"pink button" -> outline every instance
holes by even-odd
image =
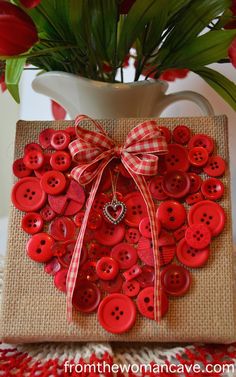
[[[129,297],[133,297],[137,296],[140,290],[140,283],[136,280],[131,280],[133,281],[128,281],[124,282],[122,289],[123,289],[123,293]]]
[[[186,172],[187,171],[189,167],[188,152],[186,148],[178,144],[169,144],[168,147],[168,153],[169,154],[165,155],[165,160],[167,168],[168,171],[173,170],[181,170]]]
[[[138,229],[136,228],[128,228],[125,233],[125,238],[127,242],[131,244],[135,244],[138,243],[138,242],[140,238],[140,234]]]
[[[48,128],[39,133],[39,142],[42,147],[42,148],[46,149],[51,147],[51,139],[55,131],[55,130],[51,128]]]
[[[203,134],[195,134],[190,140],[188,145],[189,149],[196,147],[202,147],[206,149],[209,155],[213,152],[214,147],[214,143],[212,138],[207,135]]]
[[[125,221],[129,226],[134,227],[138,227],[140,222],[143,218],[148,216],[146,205],[143,199],[141,194],[138,192],[133,192],[124,197],[124,202],[126,206],[127,210],[125,217]]]
[[[192,268],[196,268],[201,267],[206,264],[207,261],[209,257],[210,251],[208,247],[205,248],[200,250],[194,248],[188,245],[185,239],[184,238],[178,243],[177,250],[177,257],[180,262],[185,265]]]
[[[213,178],[209,178],[202,183],[201,189],[202,193],[206,199],[213,200],[218,200],[223,196],[224,192],[224,184],[219,179]]]
[[[120,243],[124,238],[125,232],[125,228],[124,224],[120,223],[116,225],[107,223],[104,221],[102,225],[99,229],[94,232],[94,237],[97,241],[98,242],[105,246],[113,246]]]
[[[162,202],[159,207],[157,211],[157,215],[159,219],[161,222],[162,226],[169,230],[174,230],[182,226],[184,223],[186,219],[186,211],[183,205],[176,201],[168,200],[169,201]]]
[[[54,277],[54,284],[56,288],[62,292],[66,293],[66,282],[68,271],[68,270],[63,268],[56,273]]]
[[[136,249],[132,246],[126,243],[120,243],[114,247],[113,248],[111,252],[111,257],[115,259],[118,263],[120,268],[123,269],[128,269],[135,265],[137,261],[137,253]]]
[[[211,233],[209,229],[206,225],[198,224],[194,224],[192,225],[186,229],[185,235],[185,239],[189,246],[190,246],[198,250],[206,248],[210,243],[211,241]]]
[[[75,235],[76,227],[74,223],[70,218],[64,217],[56,217],[51,223],[49,229],[51,235],[57,240],[61,241],[65,241],[73,239],[74,235]]]
[[[178,125],[180,126],[176,126],[173,131],[173,138],[176,143],[184,145],[185,144],[187,144],[191,136],[191,134],[190,130],[187,126],[183,125]]]
[[[188,174],[183,171],[179,170],[171,170],[164,175],[162,183],[162,188],[166,195],[170,197],[176,198],[180,198],[188,194],[188,193],[190,189],[190,180]]]
[[[13,169],[13,173],[16,177],[21,178],[29,176],[32,172],[33,171],[29,168],[27,168],[23,160],[23,158],[21,158],[14,161],[12,169]]]
[[[206,149],[207,148],[199,147],[194,147],[189,150],[188,158],[191,165],[199,167],[205,166],[208,160],[209,156],[209,155]]]
[[[67,148],[70,142],[70,136],[67,132],[63,131],[55,131],[52,136],[51,139],[51,145],[54,149],[59,150],[63,150]]]
[[[31,237],[27,243],[26,250],[27,250],[27,254],[30,258],[36,262],[42,263],[45,262],[49,261],[53,256],[52,251],[52,246],[54,242],[53,238],[49,235],[46,233],[37,233]]]
[[[137,264],[134,265],[128,270],[123,273],[123,275],[126,281],[129,281],[134,279],[138,277],[142,272],[141,267]]]
[[[27,212],[31,212],[36,211],[43,207],[46,201],[47,197],[45,193],[41,188],[39,180],[35,177],[24,177],[17,182],[13,187],[11,197],[13,203],[16,208],[22,211]]]
[[[99,289],[96,284],[92,283],[91,281],[83,280],[78,280],[75,290],[73,298],[73,306],[79,311],[85,313],[90,313],[96,311],[101,299],[101,294]]]
[[[156,176],[152,178],[149,183],[149,187],[151,194],[154,199],[160,200],[164,200],[168,198],[168,195],[163,191],[162,184],[163,180],[163,176]]]
[[[208,161],[207,165],[203,169],[205,173],[212,177],[218,177],[224,175],[226,167],[225,161],[219,156],[211,156]]]
[[[61,268],[61,266],[57,258],[55,257],[53,257],[53,258],[49,260],[51,261],[46,262],[44,266],[44,271],[48,274],[54,276]]]
[[[103,257],[97,262],[96,267],[96,271],[99,278],[103,280],[110,280],[114,279],[117,275],[119,271],[119,266],[116,260],[110,257]]]

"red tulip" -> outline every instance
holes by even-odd
[[[38,6],[41,1],[42,0],[20,0],[21,4],[26,8],[27,8],[31,9],[36,7],[37,6]]]
[[[0,77],[0,87],[3,94],[7,89],[5,82],[5,76],[3,72],[2,75]]]
[[[36,28],[32,20],[23,10],[16,6],[10,3],[4,1],[0,1],[0,56],[11,56],[18,55],[27,51],[38,41],[38,36]]]
[[[120,14],[127,14],[132,6],[135,2],[137,0],[123,0],[121,4],[120,3],[120,7],[119,10]]]
[[[51,107],[53,118],[56,120],[64,120],[66,117],[66,112],[64,108],[56,102],[52,100],[51,101]]]
[[[165,71],[160,75],[160,79],[163,80],[172,82],[179,78],[179,79],[183,79],[184,78],[188,75],[189,71],[188,69],[169,69]]]
[[[228,50],[229,57],[234,67],[236,68],[236,38],[235,38]]]

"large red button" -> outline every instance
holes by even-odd
[[[160,200],[164,200],[168,198],[167,194],[163,191],[162,184],[163,180],[163,176],[156,176],[152,178],[149,183],[149,187],[151,194],[154,199]]]
[[[49,261],[53,256],[52,250],[52,246],[54,242],[53,238],[49,235],[46,233],[37,233],[31,237],[27,243],[26,249],[27,251],[28,256],[33,260],[37,262],[41,262],[41,263]]]
[[[170,170],[178,170],[187,171],[190,165],[189,163],[188,156],[188,152],[186,148],[178,144],[169,144],[168,147],[168,153],[169,154],[165,155],[165,160],[168,172]]]
[[[193,166],[200,167],[204,166],[207,162],[209,157],[208,153],[206,149],[202,147],[194,147],[190,149],[188,155],[189,161]]]
[[[190,130],[187,126],[183,125],[178,125],[180,126],[175,127],[173,131],[173,138],[176,143],[184,145],[185,144],[187,144],[191,136],[191,134]]]
[[[197,174],[193,172],[189,172],[188,174],[190,181],[190,188],[189,193],[192,194],[198,192],[201,186],[202,182],[202,181],[201,177]]]
[[[74,235],[75,235],[76,227],[74,223],[70,218],[64,217],[58,217],[52,221],[49,229],[50,233],[56,240],[65,241],[73,239]]]
[[[73,300],[73,306],[79,311],[85,313],[89,313],[94,312],[97,308],[99,304],[101,298],[101,294],[99,289],[96,284],[86,280],[78,280],[76,286],[74,293]]]
[[[138,229],[136,228],[129,228],[126,230],[125,237],[126,241],[129,243],[134,244],[138,243],[138,242],[140,238],[140,234]]]
[[[161,203],[157,211],[157,215],[159,219],[161,222],[162,226],[169,230],[174,230],[178,228],[183,225],[186,219],[186,211],[183,205],[178,202],[170,200]]]
[[[96,267],[96,271],[99,278],[103,280],[110,280],[114,279],[117,275],[119,271],[119,266],[116,260],[110,257],[103,257],[97,262]]]
[[[177,257],[180,262],[185,265],[192,268],[197,268],[202,266],[205,265],[209,257],[210,251],[208,247],[205,248],[200,250],[194,248],[188,245],[184,237],[178,244],[177,249]]]
[[[192,206],[189,212],[188,219],[189,225],[198,224],[204,224],[208,226],[211,231],[212,236],[216,236],[222,232],[225,224],[226,218],[225,213],[223,209],[218,203],[207,200],[205,200],[197,203]]]
[[[24,156],[23,161],[26,167],[32,170],[36,170],[42,167],[42,166],[44,162],[44,156],[42,152],[40,151],[32,151],[30,152],[29,152]]]
[[[65,189],[66,185],[66,180],[65,176],[61,172],[53,170],[45,173],[43,175],[40,181],[41,186],[44,191],[49,194],[54,195],[60,194]]]
[[[128,281],[124,282],[123,287],[123,293],[129,297],[136,297],[140,290],[140,283],[136,280],[131,280],[133,281]]]
[[[133,192],[125,196],[124,200],[127,210],[125,217],[125,222],[130,226],[138,227],[140,222],[141,221],[143,217],[147,217],[148,215],[146,205],[143,199],[141,194],[138,192]]]
[[[161,280],[162,286],[165,291],[168,295],[175,296],[181,296],[183,295],[189,290],[191,282],[191,277],[189,271],[183,267],[175,264],[173,264],[166,266],[161,272]]]
[[[219,179],[213,178],[209,178],[202,183],[201,190],[204,197],[210,200],[217,200],[221,198],[223,196],[224,192],[224,185]]]
[[[97,241],[103,245],[108,246],[113,246],[121,242],[124,238],[125,232],[125,228],[124,224],[121,223],[116,225],[103,222],[102,226],[97,230],[94,233],[94,237]]]
[[[139,294],[137,298],[137,306],[140,313],[144,316],[151,319],[154,319],[154,288],[152,287],[145,287]],[[168,309],[168,299],[165,293],[166,292],[161,291],[161,317],[162,317],[167,313]]]
[[[70,142],[70,136],[67,132],[63,131],[55,131],[52,136],[51,139],[51,145],[54,149],[59,150],[63,150],[67,148]]]
[[[180,170],[170,170],[172,171],[166,173],[163,178],[162,184],[162,188],[166,195],[170,197],[176,198],[180,198],[188,194],[188,193],[190,189],[190,180],[188,174]]]
[[[111,280],[100,280],[100,289],[108,293],[117,293],[121,291],[123,283],[123,280],[121,276],[119,275],[117,275],[115,279]]]
[[[14,161],[12,169],[13,169],[13,173],[16,177],[21,178],[29,176],[32,172],[33,171],[29,168],[27,168],[23,160],[23,158],[21,158]]]
[[[185,239],[188,244],[189,245],[194,248],[200,250],[198,249],[203,249],[207,247],[210,244],[211,240],[211,232],[207,226],[203,224],[194,224],[190,226],[190,227],[186,229],[185,235]]]
[[[189,149],[196,147],[202,147],[206,149],[209,155],[210,154],[213,152],[214,147],[214,143],[212,138],[207,135],[203,134],[195,134],[190,140],[188,145]]]
[[[115,293],[107,296],[103,299],[99,306],[98,311],[98,319],[102,327],[107,331],[116,334],[125,332],[129,330],[134,326],[136,319],[136,309],[135,305],[131,299],[125,295],[119,293]]]
[[[42,217],[39,213],[31,212],[23,216],[21,223],[22,228],[26,233],[31,234],[35,234],[41,231],[44,225]]]
[[[137,261],[137,253],[136,249],[132,246],[126,243],[121,243],[112,248],[111,257],[115,259],[118,263],[120,268],[123,269],[128,269],[134,265]]]
[[[64,151],[57,151],[51,155],[50,162],[51,165],[53,170],[57,170],[62,171],[68,170],[71,164],[71,158],[70,154]]]
[[[51,139],[55,131],[55,130],[51,128],[48,128],[39,133],[39,142],[42,147],[42,148],[46,149],[51,147]]]
[[[141,267],[141,274],[137,277],[137,281],[139,282],[141,287],[144,288],[149,286],[153,286],[154,284],[155,273],[154,268],[150,266],[145,265]]]
[[[41,208],[45,203],[47,198],[46,194],[42,189],[40,185],[40,181],[35,177],[24,177],[17,182],[13,187],[11,197],[13,203],[16,208],[22,211],[28,212],[35,211]]]
[[[203,169],[205,173],[212,177],[218,177],[223,175],[225,171],[226,167],[225,161],[219,156],[211,156],[208,161],[207,165]]]
[[[61,269],[55,274],[54,279],[54,284],[56,288],[62,292],[66,293],[66,282],[68,271],[68,269],[63,269],[65,268]]]

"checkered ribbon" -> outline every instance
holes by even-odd
[[[87,205],[80,231],[76,243],[67,277],[67,320],[72,323],[72,303],[79,267],[82,247],[90,211],[105,168],[113,158],[119,158],[135,182],[146,204],[150,221],[153,245],[155,275],[154,290],[154,316],[155,320],[159,321],[161,316],[160,268],[160,263],[158,249],[158,235],[157,222],[155,218],[155,206],[144,176],[152,176],[157,174],[158,166],[158,155],[167,154],[167,144],[165,139],[161,134],[156,121],[152,120],[146,121],[138,125],[130,131],[123,146],[117,145],[107,134],[103,128],[99,123],[85,115],[80,115],[75,119],[76,134],[78,138],[70,143],[69,149],[74,161],[77,162],[77,166],[71,171],[71,176],[83,186],[93,181],[93,184],[87,201]],[[99,132],[90,131],[79,126],[82,120],[87,120],[93,123]]]

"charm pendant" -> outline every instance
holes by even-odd
[[[124,218],[126,211],[126,206],[123,202],[119,201],[115,198],[113,198],[111,202],[106,203],[103,208],[103,213],[106,218],[112,223],[116,225]]]

